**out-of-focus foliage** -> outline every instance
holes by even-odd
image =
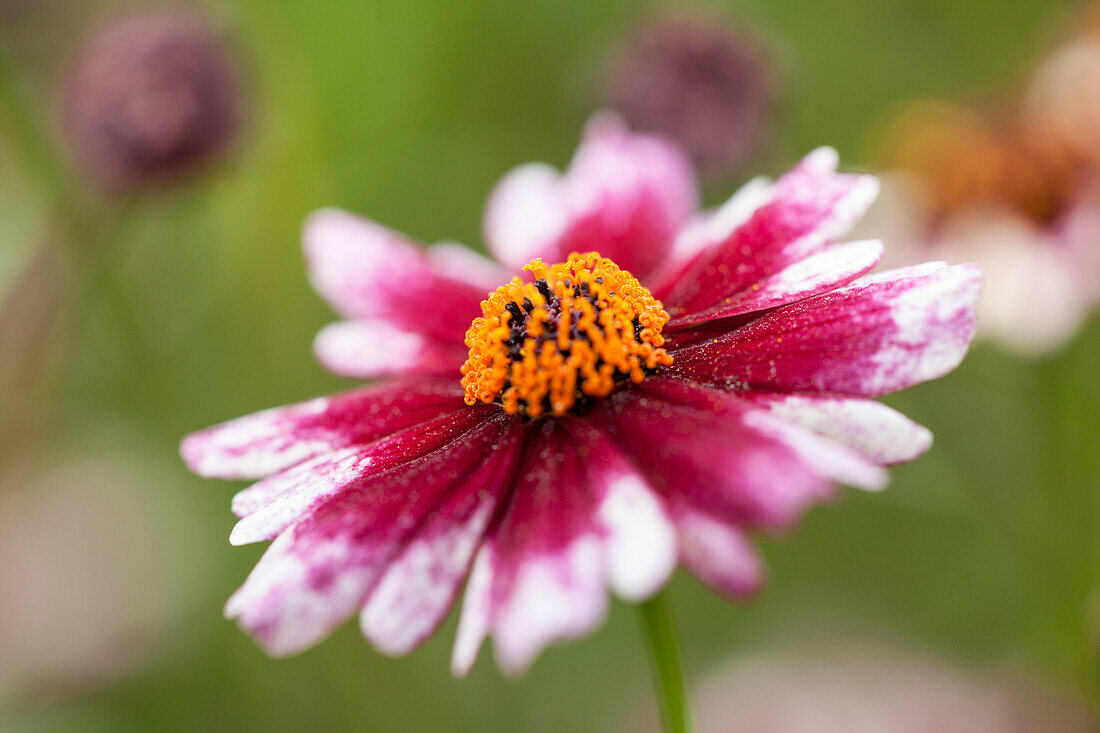
[[[262,547],[229,547],[231,486],[190,477],[175,455],[181,434],[233,416],[349,386],[319,369],[309,353],[313,334],[333,317],[306,284],[298,239],[300,222],[313,207],[340,204],[425,240],[455,239],[479,248],[481,207],[492,183],[512,165],[534,159],[564,163],[598,94],[599,74],[611,45],[649,11],[635,3],[570,0],[435,2],[224,0],[205,5],[244,61],[245,123],[237,153],[197,182],[136,198],[125,210],[94,208],[112,236],[93,273],[73,262],[69,312],[40,409],[47,418],[42,438],[3,459],[0,492],[34,491],[36,477],[71,461],[90,436],[105,460],[154,468],[124,474],[137,483],[109,496],[145,491],[153,532],[124,534],[155,545],[132,550],[186,575],[179,583],[144,584],[147,569],[134,572],[135,597],[170,595],[177,613],[137,664],[75,687],[31,686],[22,679],[0,680],[0,724],[14,730],[627,730],[641,706],[652,706],[643,651],[631,609],[618,605],[599,634],[545,653],[525,680],[510,683],[484,662],[462,683],[450,679],[447,661],[454,619],[425,648],[406,659],[388,660],[369,649],[352,623],[314,650],[290,660],[271,661],[220,614],[221,605],[254,564]],[[734,609],[683,577],[672,584],[689,668],[697,674],[735,654],[829,637],[894,636],[981,668],[1012,664],[1048,686],[1093,695],[1100,534],[1100,320],[1094,320],[1063,355],[1037,364],[1021,364],[990,347],[977,348],[956,374],[890,401],[934,430],[938,443],[921,462],[895,470],[893,487],[881,495],[844,494],[837,507],[812,512],[796,536],[763,543],[773,582],[752,606]],[[865,165],[863,142],[886,111],[913,97],[982,95],[1007,86],[1072,19],[1072,0],[963,3],[944,0],[728,0],[710,5],[751,23],[780,65],[785,86],[764,172],[775,173],[818,144],[836,145],[847,165]],[[77,38],[112,4],[1,0],[0,49],[51,139],[55,79]],[[12,139],[0,138],[0,298],[43,242],[59,247],[45,190]],[[20,622],[56,624],[55,639],[76,632],[57,613]],[[64,594],[73,617],[82,614],[82,598]]]

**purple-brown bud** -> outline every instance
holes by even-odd
[[[763,52],[752,39],[722,19],[704,14],[665,14],[648,21],[627,38],[612,61],[607,84],[607,100],[635,129],[663,134],[683,146],[703,173],[714,178],[730,174],[758,148],[774,100],[773,80]]]
[[[116,192],[174,181],[198,168],[223,152],[232,140],[241,120],[240,86],[236,66],[221,38],[204,19],[188,11],[161,8],[128,15],[92,34],[74,56],[62,84],[60,105],[63,131],[80,168],[99,185]]]

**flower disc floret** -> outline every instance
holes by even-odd
[[[474,320],[464,339],[470,355],[462,368],[466,404],[499,402],[507,413],[536,417],[548,412],[561,416],[588,399],[608,396],[621,381],[641,382],[660,367],[672,364],[672,358],[663,347],[665,341],[661,332],[670,317],[661,304],[633,275],[597,253],[571,254],[564,263],[548,266],[536,258],[524,268],[534,279],[528,283],[518,277],[494,291],[481,305],[483,315]]]

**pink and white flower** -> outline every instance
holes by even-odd
[[[500,265],[449,244],[426,248],[372,222],[335,209],[316,212],[303,228],[306,258],[314,285],[345,320],[322,331],[316,343],[318,359],[341,375],[381,379],[367,387],[238,419],[185,438],[181,453],[192,470],[207,477],[262,479],[236,496],[233,544],[274,540],[246,582],[230,599],[225,610],[272,655],[294,654],[315,644],[357,612],[365,636],[385,654],[406,654],[431,635],[465,588],[452,665],[456,675],[469,671],[486,636],[493,635],[496,660],[509,674],[524,671],[546,645],[588,633],[606,616],[609,589],[628,602],[646,599],[663,587],[678,563],[722,595],[740,599],[760,589],[764,573],[750,534],[788,527],[809,507],[834,495],[834,482],[875,490],[886,484],[885,466],[911,460],[930,447],[930,432],[872,398],[941,376],[959,364],[973,334],[981,275],[977,267],[934,263],[867,277],[883,255],[880,242],[836,243],[872,202],[878,186],[872,176],[838,173],[835,151],[819,149],[775,182],[756,181],[717,210],[698,213],[694,177],[683,153],[661,138],[632,134],[612,117],[591,122],[576,155],[564,174],[542,165],[523,166],[505,177],[490,197],[485,225],[489,248]],[[537,347],[550,364],[590,352],[591,382],[568,382],[582,372],[517,372]],[[506,280],[536,256],[562,262],[534,281]],[[611,310],[642,303],[632,333],[615,331]],[[559,328],[557,340],[538,341],[534,320]],[[609,365],[618,345],[633,350],[618,373]],[[602,325],[559,312],[568,301]],[[626,286],[606,294],[608,272]],[[507,396],[519,386],[529,390],[518,404]],[[487,357],[481,372],[471,367],[477,353]],[[484,386],[499,377],[497,393]]]

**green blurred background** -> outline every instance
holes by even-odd
[[[305,282],[297,233],[304,216],[319,205],[342,205],[429,242],[450,238],[479,248],[482,205],[491,186],[511,166],[534,159],[565,165],[587,116],[599,106],[599,77],[610,47],[656,5],[570,0],[435,2],[236,0],[203,6],[226,31],[245,72],[246,120],[237,149],[217,169],[187,185],[138,197],[122,212],[97,208],[104,250],[75,259],[37,168],[5,121],[0,136],[0,294],[8,308],[0,366],[0,561],[0,646],[0,658],[0,725],[6,730],[628,730],[655,714],[636,617],[620,603],[597,634],[545,652],[524,680],[505,681],[486,657],[465,682],[447,672],[454,619],[425,647],[404,660],[383,659],[364,642],[352,622],[310,653],[272,661],[220,613],[263,549],[229,547],[233,486],[190,476],[176,455],[182,434],[237,415],[348,387],[316,365],[309,350],[314,333],[334,318]],[[670,587],[693,678],[736,656],[887,639],[979,671],[1010,667],[1059,694],[1096,699],[1100,490],[1100,319],[1094,319],[1062,355],[1024,363],[982,344],[952,376],[888,400],[935,432],[938,443],[923,460],[895,470],[891,489],[875,496],[846,492],[836,505],[815,509],[791,536],[762,542],[771,580],[762,597],[745,607],[731,607],[683,576]],[[867,142],[886,114],[908,99],[935,96],[978,98],[1009,87],[1073,24],[1073,0],[733,0],[715,5],[763,39],[779,69],[781,97],[766,148],[743,174],[777,173],[818,144],[834,144],[849,167],[873,167]],[[51,142],[56,77],[82,33],[116,3],[1,0],[0,44],[14,82]],[[91,642],[77,638],[91,612],[120,621],[119,629]],[[43,579],[23,585],[11,565],[41,556]],[[739,180],[707,188],[708,203],[722,201]]]

